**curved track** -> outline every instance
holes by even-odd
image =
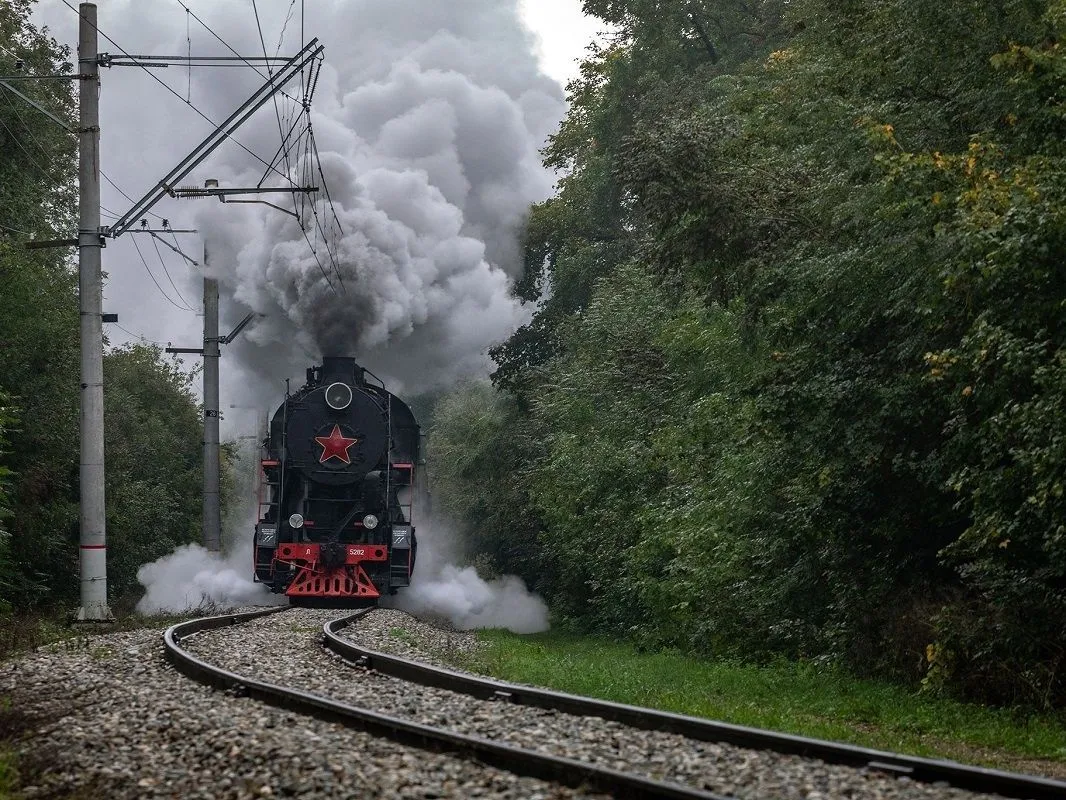
[[[337,633],[374,610],[366,609],[327,623],[323,629],[325,646],[356,665],[404,680],[486,699],[494,699],[576,715],[600,717],[640,729],[674,733],[700,741],[724,742],[752,749],[772,751],[819,759],[826,762],[876,770],[922,782],[944,783],[958,788],[1034,800],[1060,800],[1066,796],[1066,782],[966,765],[955,762],[909,756],[838,743],[718,722],[493,680],[446,669],[361,647]]]
[[[208,663],[182,647],[182,640],[200,632],[215,630],[287,610],[286,608],[202,618],[172,626],[164,634],[165,654],[183,674],[205,683],[282,708],[355,728],[405,744],[468,758],[521,775],[552,781],[566,786],[635,799],[669,798],[673,800],[728,800],[723,796],[675,784],[662,782],[574,760],[509,746],[363,709],[331,699],[241,675]]]
[[[963,789],[1037,800],[1066,797],[1066,783],[954,763],[901,755],[711,721],[496,681],[442,668],[364,648],[340,636],[339,632],[373,610],[368,609],[327,622],[324,627],[324,645],[349,663],[406,681],[479,698],[502,701],[578,716],[604,718],[633,728],[677,734],[702,742],[722,742],[746,748],[801,756],[926,782],[938,782]],[[503,744],[488,739],[416,722],[246,676],[209,663],[182,646],[182,640],[200,632],[217,630],[286,610],[284,608],[205,618],[175,625],[165,632],[166,656],[185,674],[200,681],[295,712],[313,716],[404,744],[467,758],[514,773],[588,791],[635,798],[700,798],[704,800],[723,800],[721,795],[671,782],[666,782],[561,756]]]

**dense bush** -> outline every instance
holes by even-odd
[[[27,240],[68,238],[76,226],[76,140],[53,122],[7,92],[0,106],[0,610],[76,604],[78,595],[79,327],[76,272],[65,249],[27,250],[22,246]],[[113,596],[136,590],[135,571],[142,564],[193,538],[199,527],[200,415],[186,376],[156,347],[134,346],[105,352],[105,405],[110,587]],[[31,73],[52,74],[72,71],[69,52],[29,23],[29,0],[0,4],[0,74],[14,74],[16,58],[24,60]],[[59,117],[74,118],[72,81],[24,81],[21,89]]]
[[[533,210],[527,234],[527,274],[517,290],[540,305],[532,322],[496,351],[498,396],[466,392],[461,413],[441,416],[432,443],[470,439],[492,456],[476,470],[452,470],[447,490],[467,499],[452,513],[472,531],[480,518],[527,532],[525,549],[494,551],[499,569],[534,569],[557,614],[589,629],[714,655],[824,659],[946,691],[1011,703],[1057,706],[1066,701],[1062,665],[1066,635],[1066,436],[1063,432],[1066,307],[1063,172],[1066,3],[894,0],[876,2],[587,1],[585,7],[618,27],[614,41],[587,61],[571,89],[572,110],[546,152],[548,164],[565,170],[558,196]]]

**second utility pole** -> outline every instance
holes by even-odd
[[[102,287],[101,258],[103,239],[100,226],[99,101],[99,81],[97,7],[91,3],[81,3],[79,9],[78,75],[79,79],[79,287],[81,360],[80,405],[80,607],[76,618],[88,621],[106,621],[112,618],[107,602],[103,393]]]
[[[205,242],[204,257],[203,300],[204,308],[204,340],[203,344],[204,372],[203,390],[204,394],[204,417],[203,534],[205,547],[210,551],[219,552],[221,547],[220,470],[219,409],[219,368],[220,350],[219,327],[219,289],[217,279],[210,277],[210,268],[207,247]]]

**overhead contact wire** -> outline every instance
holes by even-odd
[[[286,136],[283,126],[277,96],[275,93],[272,97],[281,143],[282,152],[285,163],[286,174],[291,173],[291,168],[288,151],[286,144]],[[260,19],[258,12],[256,0],[252,0],[252,4],[260,40],[263,51],[264,58],[268,58],[268,54],[266,46]],[[267,69],[268,75],[272,78],[274,73],[271,65],[267,61]]]
[[[149,76],[185,104],[184,98],[168,84],[160,79],[150,70],[141,64],[138,64]],[[264,159],[231,134],[227,134],[227,138],[258,161],[271,167]],[[94,29],[104,38],[128,58],[132,58],[126,50],[98,27],[94,25]],[[193,104],[187,103],[188,107],[195,111],[200,117],[213,126],[216,131],[221,131],[220,126],[202,111]],[[274,169],[272,170],[289,183],[294,185],[290,177],[285,175],[280,170]],[[66,6],[80,16],[80,12],[66,0],[61,0]]]
[[[192,305],[184,298],[172,278],[167,268],[164,260],[158,248],[158,244],[155,236],[153,234],[152,239],[152,244],[162,267],[167,278],[178,297],[183,303],[191,309]]]
[[[182,306],[175,302],[163,289],[152,272],[137,243],[136,237],[130,237],[135,249],[151,279],[159,291],[167,301],[180,310],[196,313],[195,309],[188,306]]]
[[[269,77],[251,62],[243,56],[224,39],[209,26],[181,0],[176,0],[186,11],[194,19],[231,52],[246,65],[256,72],[259,76],[265,79]],[[295,102],[300,102],[279,87],[278,93],[282,94]]]

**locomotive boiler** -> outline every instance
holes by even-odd
[[[417,548],[413,515],[420,470],[420,429],[409,407],[349,357],[326,357],[321,365],[307,369],[306,385],[286,397],[271,419],[263,453],[259,520],[254,531],[254,580],[268,584],[274,593],[285,593],[294,602],[316,599],[335,602],[370,601],[410,584]]]

